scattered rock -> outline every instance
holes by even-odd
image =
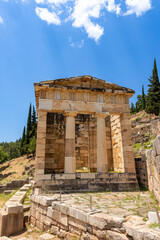
[[[53,240],[55,238],[52,234],[46,233],[42,235],[41,235],[38,240]]]
[[[13,190],[5,190],[4,193],[6,195],[14,193],[13,192]]]

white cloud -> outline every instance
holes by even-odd
[[[107,10],[110,12],[115,12],[118,16],[120,14],[121,10],[121,4],[120,3],[118,4],[115,3],[115,0],[108,0],[107,3],[108,1]]]
[[[74,42],[70,39],[69,38],[70,45],[71,47],[78,48],[82,48],[84,44],[84,40],[82,38],[82,40],[78,42]]]
[[[49,12],[47,8],[44,8],[36,7],[35,12],[36,10],[36,13],[41,19],[45,21],[49,24],[61,25],[59,24],[61,24],[61,22],[59,18],[56,14],[55,12]]]
[[[3,24],[4,22],[2,17],[0,15],[0,24]]]
[[[127,11],[125,14],[126,15],[134,14],[134,12],[137,16],[141,16],[144,13],[151,9],[151,0],[125,0],[126,5],[128,10]]]
[[[88,1],[80,0],[76,0],[73,12],[72,14],[73,26],[79,28],[83,26],[88,35],[88,37],[92,38],[96,41],[98,41],[101,36],[103,35],[104,29],[98,24],[93,23],[90,18],[99,18],[100,16],[101,9],[105,7],[105,4],[106,0],[96,0]]]
[[[89,38],[93,39],[97,42],[101,37],[104,33],[104,27],[100,25],[98,21],[102,15],[103,17],[106,11],[113,13],[117,15],[122,16],[133,14],[139,16],[151,9],[151,0],[36,0],[35,1],[37,4],[36,10],[36,14],[43,20],[50,24],[54,24],[59,25],[66,22],[71,21],[73,27],[84,29],[87,34]],[[127,10],[123,10],[124,6],[126,6]],[[122,1],[125,3],[122,8]]]

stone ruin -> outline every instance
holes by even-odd
[[[133,96],[134,92],[133,90],[113,84],[107,82],[87,75],[87,76],[74,77],[40,82],[34,84],[38,119],[37,137],[36,160],[35,178],[37,186],[44,186],[50,190],[79,190],[83,189],[91,191],[104,190],[116,190],[137,189],[138,187],[135,170],[134,154],[131,133],[129,98]],[[88,173],[83,172],[84,168]]]

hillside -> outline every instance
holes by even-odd
[[[2,164],[0,164],[0,182],[1,184],[5,184],[13,180],[20,179],[24,179],[27,177],[33,177],[35,166],[35,157],[29,157],[29,158],[26,156],[21,156],[23,157],[16,158],[6,162]]]
[[[135,144],[136,143],[141,143],[146,142],[157,136],[159,133],[160,135],[160,117],[155,116],[154,114],[148,114],[144,111],[141,111],[133,115],[131,115],[132,131],[132,138]]]

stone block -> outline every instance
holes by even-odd
[[[85,223],[88,223],[88,214],[78,209],[76,209],[71,207],[70,206],[68,215]]]
[[[14,213],[8,214],[3,210],[5,209],[1,209],[0,214],[0,236],[10,236],[11,234],[15,234],[22,231],[23,227],[23,212],[21,213]]]
[[[80,173],[80,178],[83,179],[95,179],[95,177],[96,173]]]
[[[41,235],[38,240],[54,240],[55,238],[52,234],[46,233],[42,235]]]
[[[128,240],[128,239],[125,234],[122,234],[108,230],[106,233],[106,240]]]
[[[156,212],[148,212],[148,216],[150,224],[155,223],[159,224],[158,223],[158,220]],[[160,217],[160,212],[159,215]]]
[[[97,214],[89,215],[88,218],[88,223],[93,226],[99,228],[97,229],[105,230],[113,228],[121,228],[122,226],[122,222],[123,224],[124,219],[119,217],[113,217],[104,213],[95,213]]]
[[[54,209],[60,212],[65,215],[69,215],[69,207],[63,203],[59,203],[53,202],[52,205],[52,209]]]
[[[12,204],[8,204],[8,201],[5,205],[5,210],[7,214],[9,214],[14,213],[12,214],[16,213],[15,214],[23,213],[23,205],[21,204],[14,204],[16,205]]]
[[[65,179],[76,179],[76,174],[72,173],[65,173]]]
[[[58,235],[59,231],[59,227],[55,226],[52,225],[51,228],[51,233],[54,235]]]
[[[55,179],[58,180],[60,179],[65,180],[65,174],[55,174]]]

